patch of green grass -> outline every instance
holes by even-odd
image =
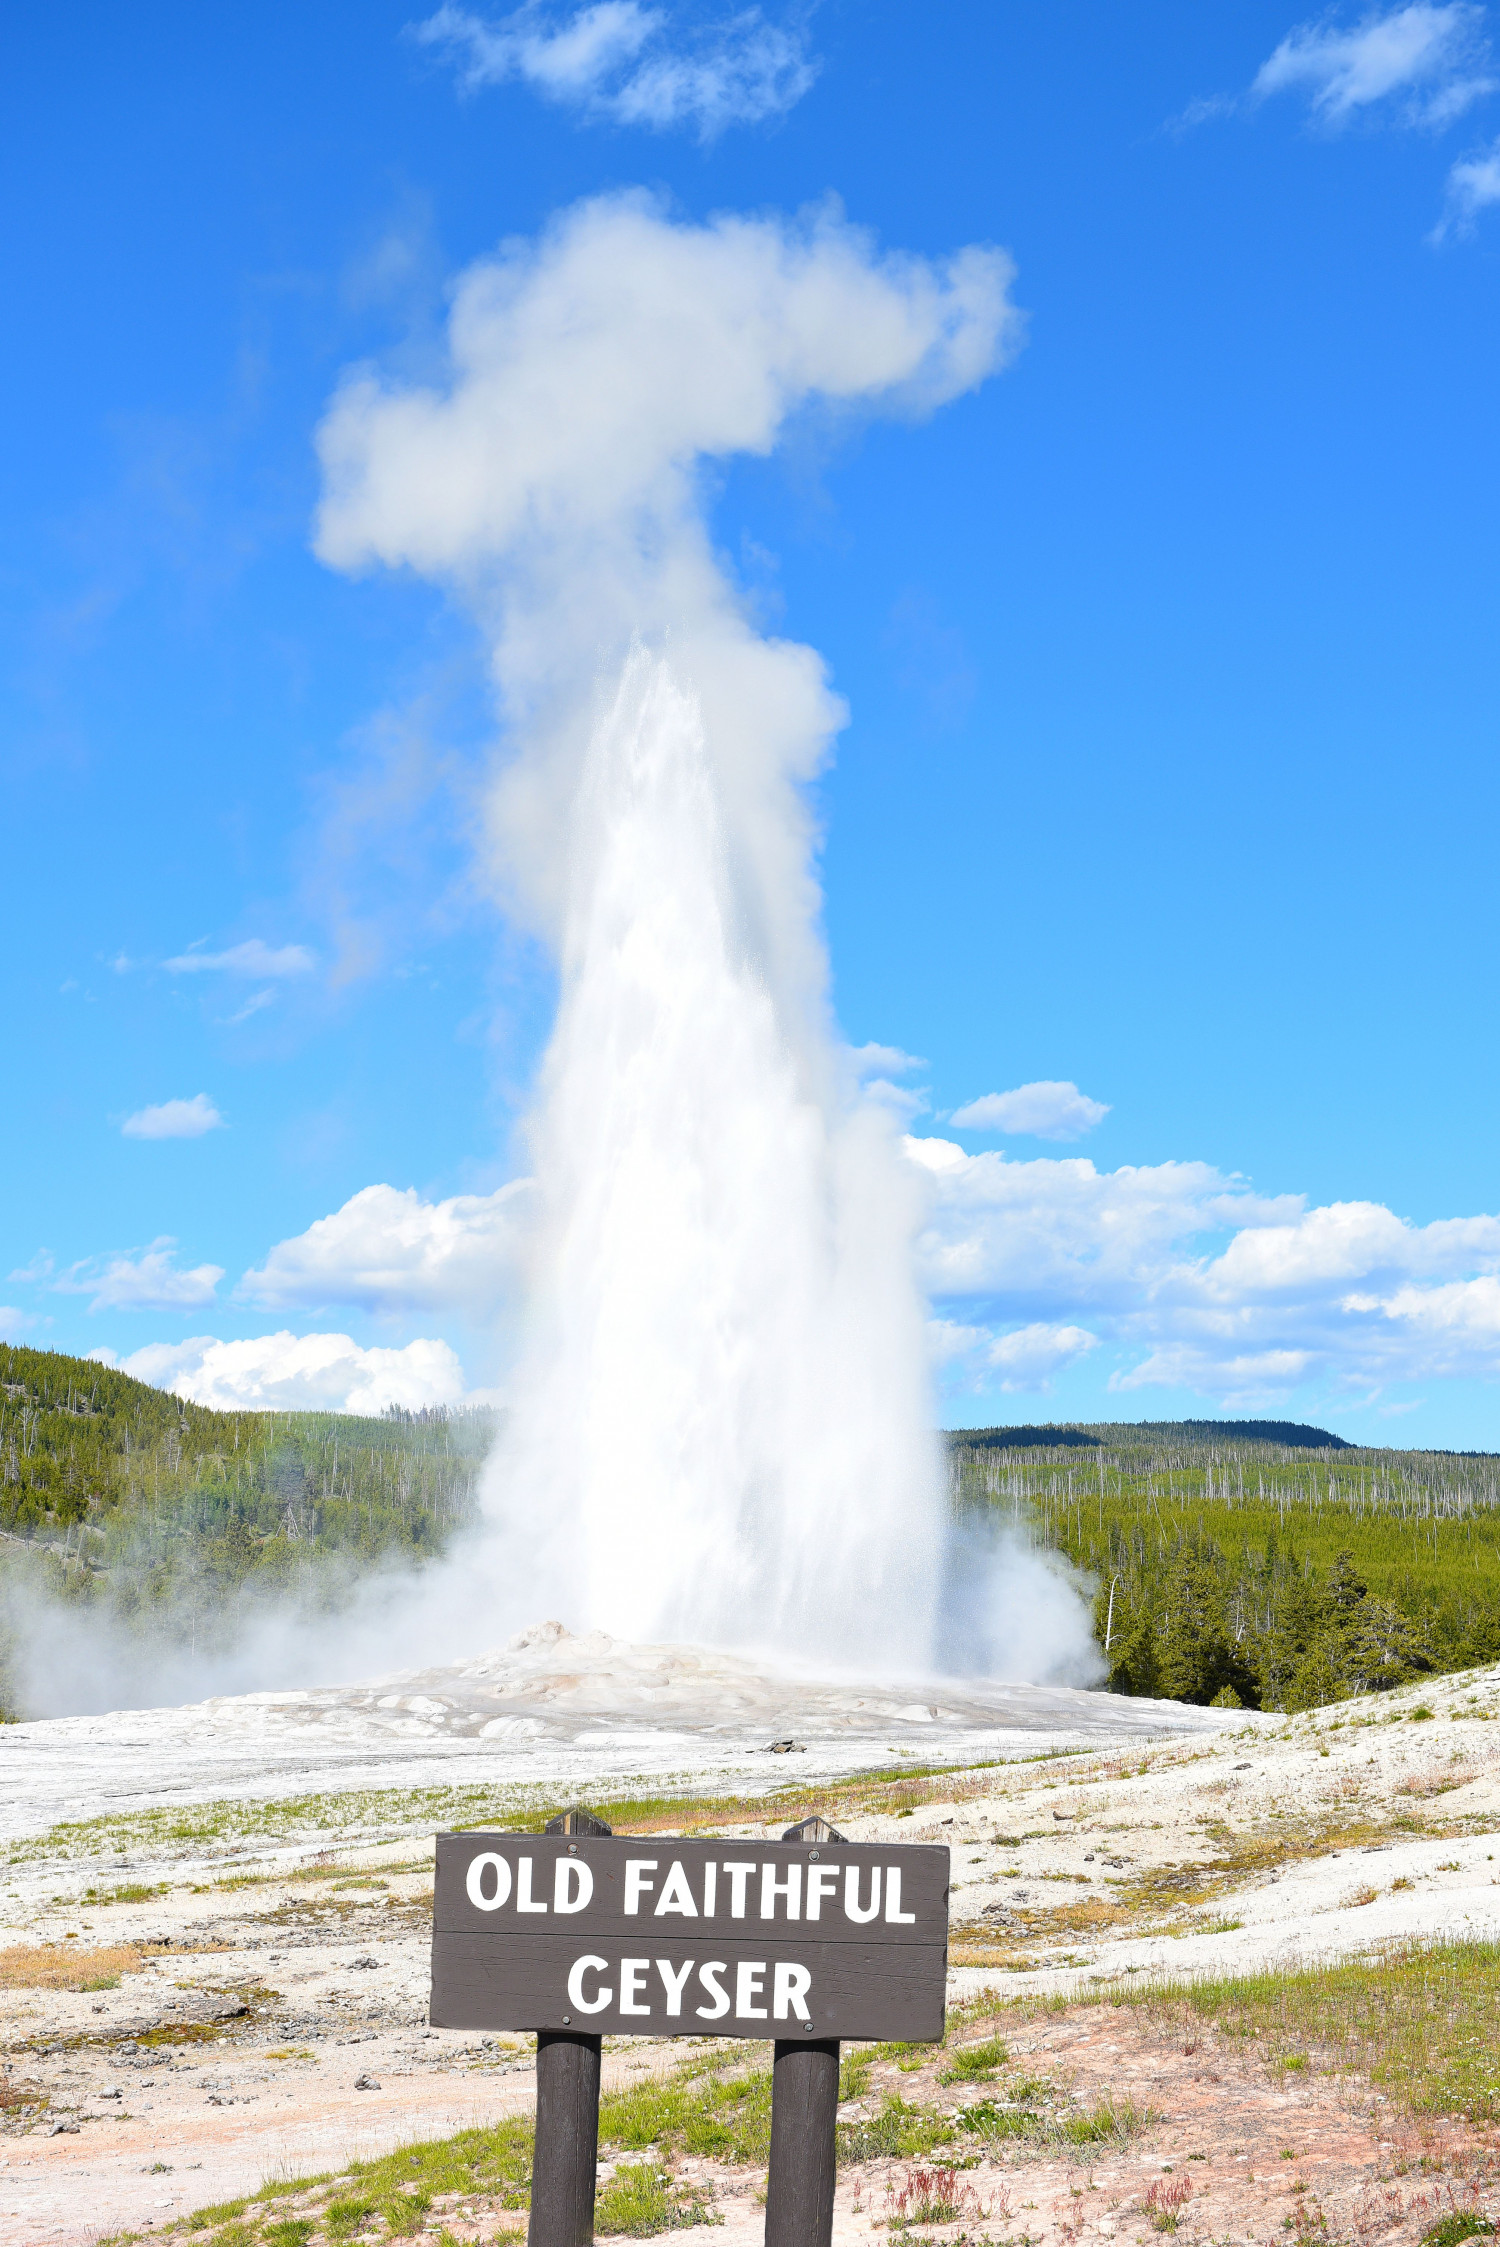
[[[192,2231],[206,2230],[233,2220],[242,2214],[247,2204],[247,2198],[237,2198],[203,2208],[195,2212],[188,2220],[188,2228]]]
[[[683,2152],[749,2166],[764,2166],[769,2154],[771,2077],[768,2067],[756,2066],[731,2076],[716,2072],[638,2084],[601,2098],[599,2143],[629,2151]]]
[[[890,2093],[874,2116],[838,2125],[838,2161],[842,2164],[892,2158],[917,2159],[954,2140],[955,2126],[947,2117],[928,2107],[918,2106]]]
[[[940,2072],[938,2080],[944,2085],[960,2082],[987,2082],[993,2080],[997,2068],[1005,2063],[1008,2056],[1006,2047],[1000,2038],[993,2036],[980,2042],[958,2047],[952,2051],[950,2063]]]
[[[1475,2237],[1493,2235],[1496,2229],[1494,2221],[1473,2210],[1454,2212],[1433,2225],[1422,2236],[1422,2247],[1461,2247],[1461,2243]]]
[[[407,2185],[386,2197],[379,2206],[392,2237],[412,2237],[427,2229],[426,2219],[433,2197],[432,2188],[419,2184]]]
[[[284,2219],[273,2222],[264,2228],[261,2235],[262,2247],[307,2247],[314,2229],[311,2221],[300,2219]]]
[[[1087,2110],[1071,2110],[1059,2117],[1055,2125],[1055,2136],[1062,2142],[1073,2146],[1123,2145],[1161,2119],[1156,2109],[1137,2107],[1134,2101],[1104,2098]]]
[[[375,2202],[367,2197],[344,2196],[329,2202],[324,2209],[322,2219],[330,2241],[343,2241],[364,2227],[366,2218],[374,2212]]]
[[[596,2199],[594,2230],[599,2235],[653,2235],[671,2229],[724,2222],[722,2215],[713,2209],[709,2195],[701,2189],[678,2187],[665,2171],[654,2164],[642,2162],[624,2166]]]
[[[875,2056],[868,2048],[845,2049],[841,2059],[838,2097],[841,2103],[860,2097],[867,2087]]]
[[[1394,2103],[1413,2113],[1462,2114],[1472,2122],[1500,2121],[1500,2069],[1494,2060],[1494,2023],[1500,2004],[1500,1942],[1441,1941],[1388,1945],[1354,1959],[1288,1972],[1279,1969],[1242,1977],[1115,1987],[1111,2001],[1147,2010],[1179,2012],[1213,2020],[1223,2033],[1256,2047],[1279,2070],[1315,2065],[1331,2073],[1359,2075],[1384,2088]]]
[[[178,2025],[167,2025],[140,2031],[137,2040],[142,2047],[154,2049],[166,2046],[209,2043],[221,2038],[228,2023],[193,2023]]]

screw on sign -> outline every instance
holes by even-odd
[[[585,2247],[592,2240],[602,2034],[774,2039],[772,2127],[766,2215],[766,2247],[826,2247],[831,2238],[840,2039],[940,2040],[944,2031],[949,1853],[944,1846],[850,1844],[820,1817],[790,1828],[779,1843],[617,1837],[584,1811],[554,1818],[543,1834],[460,1833],[437,1836],[431,2014],[434,2026],[537,2032],[537,2116],[529,2247]]]

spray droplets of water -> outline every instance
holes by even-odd
[[[666,663],[638,650],[591,744],[583,775],[563,952],[563,992],[533,1133],[543,1208],[527,1347],[515,1380],[516,1409],[489,1480],[492,1515],[553,1606],[628,1637],[801,1648],[835,1662],[868,1655],[873,1627],[885,1661],[916,1667],[930,1652],[940,1541],[940,1489],[910,1248],[916,1205],[883,1113],[854,1099],[822,1031],[756,940],[756,900],[743,893],[745,853],[727,823],[699,708]]]

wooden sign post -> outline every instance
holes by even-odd
[[[840,2040],[940,2040],[944,2030],[949,1852],[941,1846],[849,1844],[820,1818],[791,1829],[780,1843],[615,1837],[582,1812],[555,1819],[544,1834],[458,1833],[437,1836],[430,2021],[437,2026],[538,2032],[537,2130],[528,2247],[586,2247],[592,2236],[602,2035],[767,2037],[775,2043],[766,2247],[827,2247],[831,2235]]]

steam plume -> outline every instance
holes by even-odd
[[[810,410],[921,416],[1001,365],[1019,336],[1003,253],[971,248],[943,261],[885,256],[830,208],[799,222],[732,217],[678,225],[642,194],[590,201],[464,274],[454,294],[447,381],[399,388],[362,369],[340,388],[319,435],[326,480],[317,551],[335,567],[405,566],[450,585],[482,620],[516,753],[495,795],[495,833],[510,903],[549,938],[561,967],[561,1005],[531,1125],[539,1207],[529,1319],[511,1423],[488,1483],[490,1594],[499,1610],[553,1610],[636,1637],[682,1636],[916,1665],[929,1661],[939,1593],[942,1489],[922,1366],[921,1309],[909,1248],[917,1212],[884,1113],[859,1101],[831,1030],[806,787],[843,717],[813,650],[757,636],[713,556],[704,511],[709,463],[772,450],[792,416]]]

